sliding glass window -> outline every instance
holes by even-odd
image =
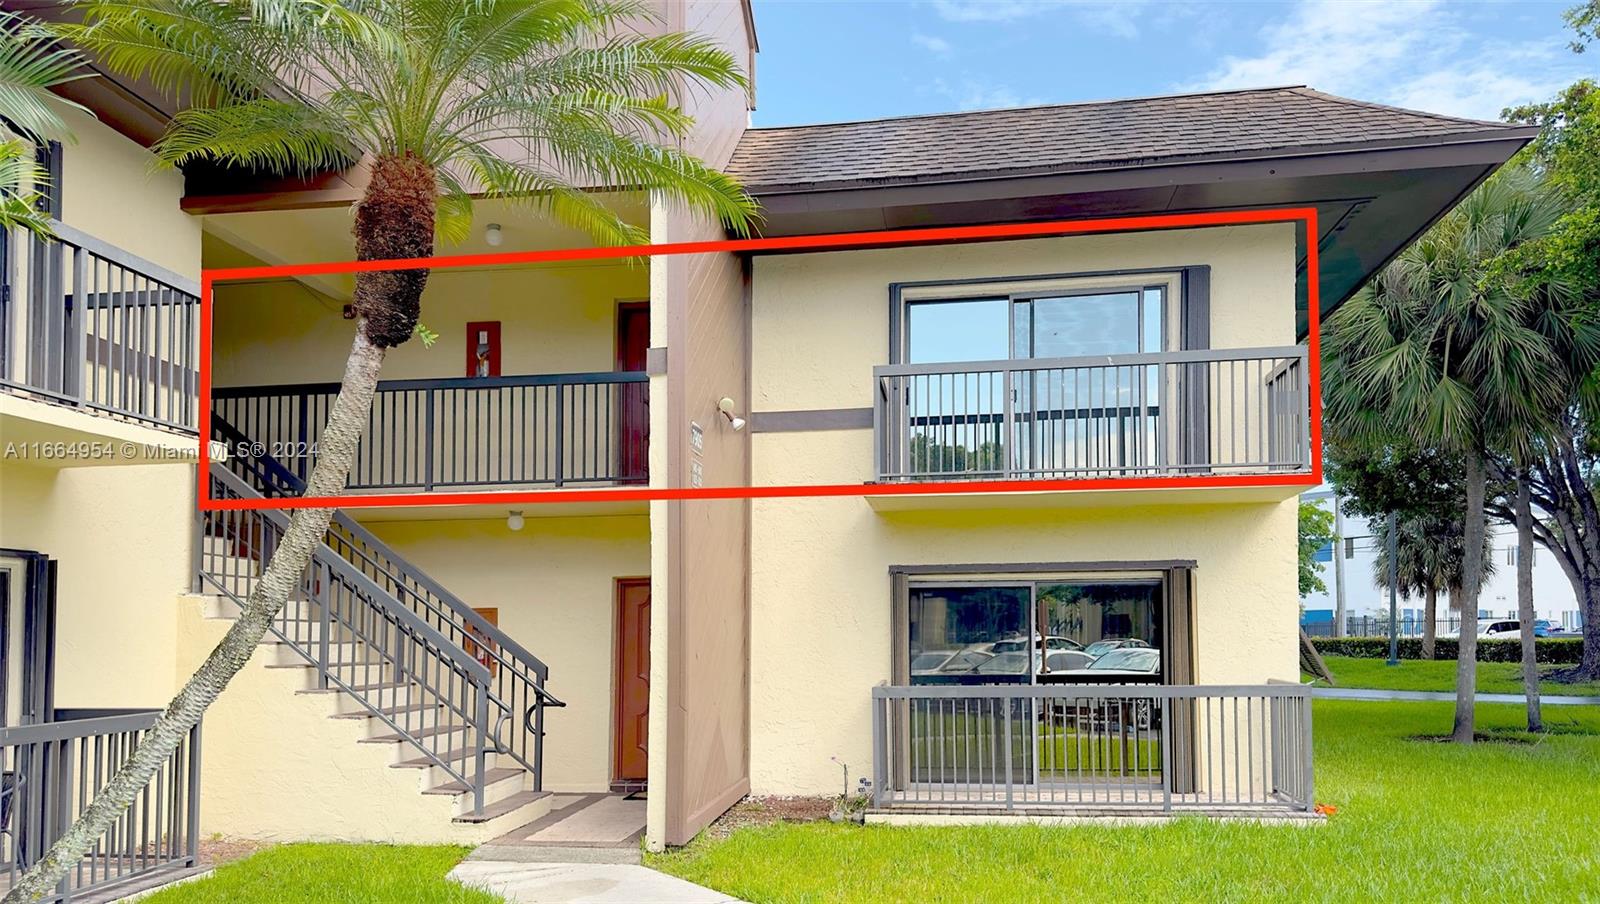
[[[1159,467],[1162,457],[1160,425],[1165,405],[1160,361],[1108,359],[1163,351],[1175,347],[1176,323],[1168,283],[1103,287],[1105,279],[1057,282],[1055,286],[981,297],[906,300],[900,360],[907,364],[931,366],[902,380],[903,397],[895,400],[907,422],[905,454],[909,473],[987,477],[1014,475],[1085,477],[1137,473]],[[979,368],[966,362],[1008,362]]]
[[[1058,578],[998,582],[962,581],[912,584],[908,589],[906,630],[911,684],[987,684],[1055,682],[1148,683],[1162,680],[1162,579],[1154,577]]]

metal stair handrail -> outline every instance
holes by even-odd
[[[312,604],[317,619],[291,617],[301,613],[285,605],[268,629],[317,670],[321,685],[343,691],[446,774],[472,790],[475,812],[483,810],[487,754],[496,746],[489,726],[492,708],[499,725],[513,709],[493,694],[489,669],[414,612],[399,603],[363,571],[326,544],[320,545],[293,601]],[[203,511],[201,520],[199,577],[241,608],[249,594],[239,586],[260,579],[258,570],[231,570],[241,558],[263,569],[290,519],[281,510]],[[260,494],[224,466],[212,464],[213,491],[223,498],[260,498]],[[469,769],[457,764],[463,757],[449,755],[456,733],[464,733],[472,763]],[[232,553],[218,554],[204,548],[209,540],[235,544]],[[334,644],[351,649],[349,659],[334,655]]]
[[[416,567],[344,511],[336,511],[326,544],[358,568],[462,650],[468,650],[489,669],[496,698],[506,703],[493,732],[499,752],[509,755],[535,775],[535,791],[542,777],[543,710],[567,705],[547,689],[549,670],[545,663],[422,570]],[[275,495],[301,495],[306,485],[289,469],[261,449],[223,417],[213,412],[211,419],[213,435],[230,446],[229,465],[243,470],[260,485],[251,488]]]

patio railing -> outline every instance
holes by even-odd
[[[56,236],[45,239],[19,229],[2,237],[4,286],[0,294],[0,387],[190,433],[196,428],[199,305],[198,284],[58,221],[50,221]]]
[[[1047,811],[1312,810],[1314,805],[1309,694],[1302,686],[1140,686],[1060,685],[880,686],[872,688],[873,804],[881,809]]]
[[[366,431],[348,484],[351,489],[474,487],[494,485],[551,485],[646,482],[648,452],[648,375],[640,371],[490,377],[388,380],[379,382]],[[256,446],[242,454],[272,456],[302,482],[307,478],[339,385],[332,383],[217,388],[213,393],[213,410]]]
[[[1270,348],[1201,350],[1090,357],[880,366],[874,369],[878,480],[885,481],[973,479],[1059,479],[1305,471],[1310,465],[1308,370],[1304,346]]]
[[[119,768],[125,764],[160,714],[152,711],[57,711],[57,721],[0,728],[0,893],[11,887],[81,815]],[[161,871],[176,871],[196,866],[200,791],[200,727],[195,727],[83,859],[70,869],[48,901],[64,902],[93,893],[110,898],[109,887]]]

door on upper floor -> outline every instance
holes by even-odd
[[[647,383],[625,383],[618,386],[619,402],[617,418],[618,480],[625,483],[642,483],[647,480],[649,443],[649,399]],[[646,360],[650,334],[649,301],[621,302],[617,308],[615,370],[619,372],[642,372],[646,370]]]
[[[639,787],[646,781],[648,769],[647,757],[650,684],[650,582],[648,578],[629,578],[616,580],[616,620],[614,696],[614,749],[613,782]]]

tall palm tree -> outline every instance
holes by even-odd
[[[1465,548],[1463,524],[1459,517],[1443,518],[1425,515],[1398,517],[1395,547],[1400,595],[1408,597],[1422,597],[1425,606],[1421,655],[1423,659],[1434,659],[1436,643],[1436,626],[1439,596],[1446,593],[1452,600],[1461,600],[1464,585]],[[1373,583],[1381,590],[1389,587],[1389,519],[1374,519],[1372,523],[1375,550]],[[1480,588],[1494,572],[1490,545],[1485,537],[1480,550]]]
[[[1561,293],[1517,291],[1502,271],[1503,261],[1519,248],[1550,233],[1567,206],[1533,172],[1518,168],[1497,174],[1399,256],[1329,322],[1325,387],[1329,431],[1353,443],[1401,442],[1460,453],[1465,463],[1464,549],[1478,549],[1485,541],[1486,458],[1493,450],[1508,450],[1519,457],[1553,429],[1571,396],[1572,353],[1593,354],[1588,328],[1565,314]],[[1467,744],[1473,740],[1478,598],[1482,582],[1482,561],[1470,555],[1464,563],[1454,740]]]
[[[10,12],[0,11],[0,125],[12,134],[0,141],[0,230],[23,227],[39,233],[48,233],[48,215],[38,207],[39,191],[49,176],[35,161],[35,145],[49,139],[71,138],[57,106],[85,109],[50,93],[50,88],[90,75],[81,70],[81,58],[75,51],[59,46],[55,36],[36,22]]]
[[[734,180],[676,148],[693,122],[674,99],[689,91],[744,85],[733,57],[706,39],[682,33],[644,37],[631,27],[651,11],[630,0],[117,0],[84,0],[82,24],[65,28],[65,37],[96,53],[112,68],[178,94],[188,102],[152,150],[169,167],[200,160],[249,169],[301,174],[365,159],[372,176],[354,210],[356,255],[363,260],[427,257],[435,251],[435,234],[464,234],[473,194],[514,198],[609,245],[642,242],[647,233],[625,222],[584,184],[644,192],[745,230],[756,215],[755,203]],[[330,509],[297,510],[236,623],[174,699],[131,757],[75,824],[4,900],[8,902],[44,894],[112,822],[243,665],[298,581],[331,521]],[[308,496],[334,496],[344,489],[387,350],[408,341],[417,327],[427,269],[358,273],[352,297],[358,323],[342,381],[305,492]]]

